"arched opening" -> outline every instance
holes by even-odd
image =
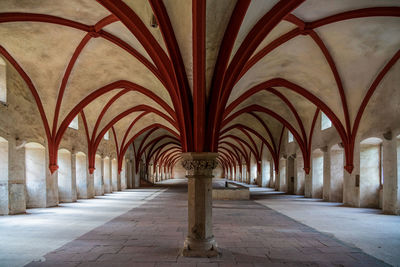
[[[395,214],[400,215],[400,135],[398,135],[397,138],[397,200]]]
[[[288,194],[294,194],[295,170],[295,156],[292,155],[288,157],[287,162],[287,190]]]
[[[72,178],[72,173],[71,154],[68,150],[64,149],[60,149],[58,152],[58,167],[59,165],[58,174],[58,182],[59,202],[75,202],[77,197],[76,192],[76,182]]]
[[[297,195],[304,195],[305,180],[305,176],[304,165],[303,157],[299,151],[296,155],[296,171],[294,187],[294,193]]]
[[[104,178],[103,176],[104,182],[104,192],[106,193],[110,193],[112,192],[111,183],[111,168],[110,159],[109,157],[105,157],[103,161],[103,168]]]
[[[323,190],[324,165],[323,160],[324,162],[324,158],[323,153],[320,149],[316,149],[312,154],[312,165],[311,194],[312,198],[322,198]]]
[[[116,158],[112,159],[111,164],[112,171],[111,172],[112,187],[112,191],[118,191],[118,164]]]
[[[272,161],[271,164],[271,178],[269,187],[271,188],[275,188],[276,176],[276,168],[274,163]]]
[[[104,194],[104,184],[102,174],[102,169],[101,171],[102,165],[102,159],[100,155],[96,154],[95,157],[95,161],[94,180],[94,184],[95,194],[96,196],[100,196]]]
[[[250,160],[250,184],[256,184],[258,170],[257,165],[257,160],[254,155],[251,155]]]
[[[287,188],[286,173],[286,165],[287,163],[285,158],[281,158],[280,160],[279,167],[279,176],[276,178],[278,178],[276,182],[276,188],[278,191],[287,192]]]
[[[8,179],[8,141],[5,139],[1,137],[0,138],[0,154],[1,158],[0,163],[0,181],[7,181]]]
[[[398,135],[397,138],[397,178],[399,182],[400,179],[400,135]],[[400,198],[398,199],[399,203],[399,207],[398,208],[400,212]],[[400,191],[400,185],[398,182],[398,187]]]
[[[271,168],[271,162],[267,160],[262,160],[262,164],[261,168],[262,178],[261,186],[263,187],[267,187],[269,185],[271,178],[271,171],[270,166]]]
[[[26,195],[27,195],[26,204],[27,208],[41,208],[46,207],[46,175],[45,152],[45,147],[38,143],[31,142],[25,145],[25,159]]]
[[[243,162],[242,167],[241,182],[246,183],[247,183],[247,167],[245,163],[244,164]]]
[[[235,175],[235,179],[233,180],[237,181],[240,181],[240,167],[238,164],[236,167]]]
[[[77,194],[78,198],[82,198],[84,199],[88,198],[88,185],[89,187],[87,176],[87,167],[86,154],[82,152],[78,152],[76,155],[76,176],[77,190]]]
[[[126,168],[125,173],[126,171],[127,183],[127,188],[130,189],[135,187],[133,187],[132,174],[132,163],[131,161],[127,159],[125,164]]]
[[[3,214],[9,214],[9,206],[8,201],[9,197],[8,182],[8,141],[0,136],[0,200],[1,198],[0,207],[0,215]]]
[[[343,182],[344,160],[344,149],[338,145],[331,146],[330,155],[331,164],[330,169],[330,180],[329,197],[329,201],[334,202],[343,202]]]
[[[6,64],[4,60],[0,56],[0,102],[6,103],[7,101],[7,85],[6,68]]]
[[[356,181],[356,187],[359,186],[360,200],[360,207],[379,208],[381,202],[380,199],[380,190],[382,189],[384,180],[383,174],[382,161],[382,140],[378,138],[373,138],[364,139],[360,144],[360,174],[359,181]]]
[[[126,167],[126,161],[124,156],[122,163],[122,167],[120,176],[121,182],[121,189],[125,189],[127,188],[127,184]],[[161,172],[161,168],[160,166],[160,170]]]

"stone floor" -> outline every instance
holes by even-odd
[[[49,253],[44,256],[45,261],[39,261],[31,262],[28,266],[182,266],[386,266],[384,263],[366,254],[335,239],[323,234],[288,217],[254,201],[214,201],[213,208],[214,232],[222,255],[216,258],[184,258],[179,255],[187,229],[187,188],[180,186],[169,186],[168,190],[164,191],[142,205],[138,206]]]
[[[122,192],[116,192],[91,199],[85,200],[81,199],[74,203],[59,204],[60,206],[52,208],[28,209],[26,214],[20,215],[4,216],[0,216],[0,266],[12,267],[17,266],[22,266],[34,260],[40,260],[45,254],[54,250],[118,216],[125,213],[133,208],[138,207],[147,201],[155,197],[166,189],[148,189],[127,190]]]
[[[273,209],[295,220],[311,227],[318,231],[332,236],[347,243],[359,248],[366,253],[395,266],[400,266],[400,216],[388,215],[384,215],[381,210],[377,209],[344,207],[342,203],[325,202],[320,199],[312,199],[294,195],[288,195],[266,188],[252,187],[250,190],[253,198],[256,202]]]

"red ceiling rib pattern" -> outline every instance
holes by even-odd
[[[252,155],[259,166],[264,151],[268,150],[278,172],[280,154],[285,128],[292,133],[304,157],[304,170],[309,173],[313,133],[319,112],[323,111],[333,123],[344,146],[346,158],[346,170],[352,173],[354,149],[357,135],[367,105],[383,79],[400,58],[400,49],[395,53],[377,73],[358,107],[356,116],[352,122],[349,110],[350,100],[346,94],[346,85],[330,47],[317,31],[327,25],[363,18],[383,17],[392,18],[400,17],[400,7],[389,7],[379,6],[348,10],[309,22],[304,21],[292,13],[307,0],[283,0],[276,3],[252,26],[234,54],[234,46],[246,15],[250,12],[251,0],[237,1],[225,30],[212,76],[211,88],[206,88],[206,42],[207,12],[214,12],[207,9],[206,1],[196,0],[191,1],[193,87],[191,91],[178,39],[163,1],[149,0],[148,3],[157,20],[164,44],[160,44],[144,21],[127,3],[120,0],[99,0],[93,5],[100,5],[109,11],[109,15],[92,25],[49,14],[14,12],[0,12],[0,26],[16,23],[44,23],[60,25],[86,33],[70,56],[57,91],[54,114],[51,119],[44,109],[41,94],[47,93],[35,86],[35,78],[28,75],[23,64],[16,60],[21,55],[12,55],[0,40],[0,53],[19,73],[34,96],[44,127],[49,147],[50,169],[53,173],[57,168],[57,152],[64,133],[72,119],[79,114],[83,121],[88,143],[89,171],[94,172],[95,155],[104,134],[111,129],[113,133],[120,172],[124,155],[131,144],[135,142],[135,159],[137,163],[144,158],[147,166],[151,161],[171,171],[180,157],[180,153],[187,151],[219,151],[219,162],[225,170],[233,171],[238,165],[240,170],[243,162],[249,169]],[[244,89],[236,98],[232,99],[232,94],[239,82],[252,72],[255,66],[272,53],[301,36],[307,36],[314,42],[328,65],[335,82],[337,93],[340,98],[340,107],[344,120],[329,103],[325,102],[313,91],[287,79],[276,77]],[[68,115],[64,118],[60,117],[61,106],[66,100],[65,92],[69,85],[70,76],[77,70],[76,64],[85,49],[97,49],[89,46],[94,38],[102,38],[119,49],[128,53],[134,58],[159,81],[165,91],[165,96],[155,92],[154,88],[147,88],[135,82],[135,73],[132,81],[119,79],[87,93],[85,97],[70,107]],[[109,25],[121,21],[143,47],[146,55],[116,35],[104,29]],[[154,108],[149,102],[137,104],[132,98],[132,106],[111,116],[112,109],[124,98],[129,97],[130,92],[137,92],[147,101],[155,101],[161,108]],[[305,119],[300,116],[303,111],[289,98],[289,92],[301,96],[302,100],[312,105],[311,127],[306,127]],[[296,28],[283,33],[260,49],[260,43],[283,21],[292,23]],[[256,102],[253,97],[262,93],[275,96],[287,113]],[[87,117],[94,115],[84,110],[107,94],[112,94],[105,105],[99,105],[94,125]],[[242,122],[243,116],[249,116],[252,127]]]

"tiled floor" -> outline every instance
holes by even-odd
[[[318,232],[254,201],[214,201],[213,210],[214,232],[221,254],[218,258],[184,258],[179,255],[187,229],[187,190],[182,187],[172,187],[153,199],[102,225],[54,251],[45,255],[46,262],[32,262],[27,266],[185,266],[386,266],[382,262],[365,254],[358,249],[349,247],[342,243]]]

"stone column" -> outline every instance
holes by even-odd
[[[95,194],[94,181],[94,173],[90,173],[88,169],[87,178],[87,184],[88,182],[87,187],[88,188],[87,190],[88,198],[94,198]]]
[[[95,194],[95,185],[94,180],[95,182],[94,176],[94,172],[90,173],[89,168],[88,170],[89,165],[89,161],[88,163],[89,158],[88,156],[86,157],[87,163],[86,161],[87,171],[87,190],[88,198],[94,198]]]
[[[274,163],[273,159],[271,159],[270,166],[270,181],[268,187],[273,188],[275,187],[275,178]]]
[[[305,174],[304,168],[304,164],[303,157],[301,152],[297,152],[296,157],[296,171],[294,187],[294,191],[296,195],[304,195]]]
[[[323,193],[322,197],[324,201],[329,201],[329,199],[331,188],[331,159],[330,150],[328,147],[324,147],[320,149],[323,151]]]
[[[132,162],[132,175],[133,179],[132,184],[133,184],[133,188],[139,188],[140,186],[140,177],[142,170],[140,170],[144,167],[142,167],[142,163],[139,161],[140,162],[136,162],[134,159]]]
[[[293,155],[288,156],[286,166],[286,174],[287,188],[287,192],[290,194],[294,194],[294,183],[296,174],[295,169],[296,164],[295,160],[296,158],[296,154],[291,154]]]
[[[158,182],[159,177],[158,176],[158,168],[156,164],[155,166],[154,164],[153,169],[154,183]]]
[[[117,171],[117,191],[121,191],[122,190],[121,181],[121,174],[122,170],[121,172]]]
[[[132,166],[132,160],[128,159],[127,158],[125,167],[126,183],[126,189],[131,189],[132,187],[132,170],[131,172]]]
[[[241,181],[239,182],[246,183],[247,181],[247,167],[245,163],[242,163],[242,170]]]
[[[153,164],[150,163],[148,166],[148,181],[153,183]]]
[[[383,202],[382,209],[385,214],[399,214],[400,210],[399,201],[399,181],[398,172],[399,174],[397,163],[398,163],[397,152],[397,141],[395,137],[393,138],[391,133],[385,133],[383,141],[383,161],[382,159],[383,167],[383,175],[384,179],[383,188]]]
[[[275,169],[275,182],[274,187],[276,191],[279,191],[280,185],[280,171],[279,169]]]
[[[76,202],[77,200],[77,191],[76,174],[76,152],[77,151],[73,150],[71,152],[71,194],[72,202]]]
[[[105,191],[104,173],[104,158],[105,157],[101,156],[100,163],[100,169],[101,183],[100,187],[101,189],[100,188],[101,192],[100,190],[101,195],[104,195]]]
[[[212,171],[216,168],[217,164],[216,159],[218,155],[217,153],[202,152],[203,153],[183,153],[182,156],[183,160],[182,165],[187,170],[188,186],[188,235],[184,243],[183,256],[192,257],[212,257],[218,255],[217,246],[212,229]]]
[[[306,173],[304,173],[304,197],[308,198],[312,198],[312,170],[310,170],[308,174]]]
[[[46,171],[46,201],[46,207],[53,207],[58,205],[59,204],[58,191],[58,171],[54,171],[52,174],[48,167],[50,162],[49,155],[49,148],[47,142],[46,143],[46,150],[45,155],[46,163],[45,161]]]
[[[354,160],[353,164],[354,164],[352,173],[347,172],[349,171],[344,170],[343,181],[343,201],[344,205],[356,207],[360,207],[360,151],[359,140],[356,140],[354,150]],[[346,164],[346,159],[347,158],[343,157],[344,163],[344,167]]]

